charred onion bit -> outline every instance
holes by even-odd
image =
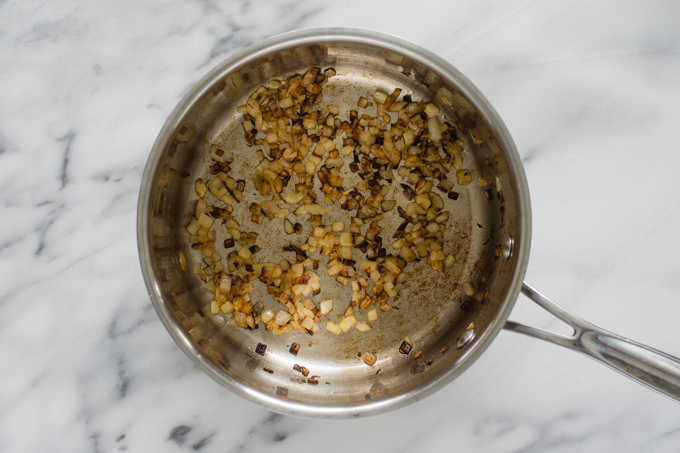
[[[280,396],[287,397],[288,395],[288,389],[284,387],[277,386],[276,394]]]
[[[411,343],[406,340],[404,340],[399,348],[399,351],[401,354],[408,355],[411,351],[413,347]]]
[[[309,375],[309,371],[308,369],[297,364],[296,363],[293,367],[293,370],[297,371],[303,374],[305,377]]]
[[[291,346],[290,347],[289,352],[294,355],[297,355],[300,348],[300,345],[294,342],[293,342]]]
[[[264,366],[263,370],[268,373],[271,374],[273,374],[273,370],[269,368],[265,367]]]
[[[257,348],[256,346],[255,352],[260,355],[264,356],[267,346],[266,344],[258,343]]]

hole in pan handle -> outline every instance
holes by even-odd
[[[680,359],[602,329],[574,315],[533,288],[523,281],[522,293],[543,308],[573,328],[573,335],[565,335],[507,320],[504,329],[520,333],[547,341],[581,353],[668,397],[680,402]]]

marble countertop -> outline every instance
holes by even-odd
[[[445,389],[406,408],[366,419],[342,421],[303,420],[274,414],[227,391],[198,370],[174,343],[152,308],[141,274],[136,246],[136,206],[142,171],[154,141],[170,111],[193,84],[223,59],[260,39],[293,29],[336,26],[368,28],[400,36],[440,55],[468,76],[495,106],[513,136],[525,166],[532,198],[533,238],[527,281],[563,306],[599,326],[680,357],[680,257],[677,236],[680,223],[678,124],[680,120],[680,3],[672,1],[503,1],[337,2],[173,0],[169,2],[0,0],[0,276],[0,452],[99,452],[132,451],[276,452],[315,448],[330,452],[362,451],[605,452],[676,452],[680,446],[680,405],[576,353],[504,330],[475,364]],[[564,330],[563,326],[522,296],[510,318],[550,329]]]

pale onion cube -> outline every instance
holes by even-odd
[[[252,253],[250,251],[248,247],[243,247],[238,251],[238,255],[244,259],[245,260],[247,260],[251,258],[252,257]]]
[[[229,228],[227,229],[231,237],[236,241],[240,240],[240,233],[237,229],[233,228]]]
[[[212,225],[214,221],[214,219],[208,215],[204,214],[201,214],[198,219],[198,221],[199,225],[207,229],[209,229]]]
[[[432,117],[428,119],[427,126],[429,135],[431,141],[435,142],[435,143],[442,139],[442,134],[440,125],[439,121],[436,117]]]
[[[200,227],[199,223],[196,219],[192,219],[190,222],[186,227],[189,233],[193,235],[195,234],[199,231]]]
[[[344,332],[347,332],[356,322],[356,318],[353,316],[348,316],[343,319],[339,324],[340,329]]]
[[[376,309],[372,309],[368,311],[367,316],[368,314],[367,318],[369,322],[376,321],[378,317],[377,315],[377,311]]]
[[[424,112],[426,113],[429,118],[434,117],[438,115],[440,111],[440,109],[432,103],[428,103],[424,108]]]
[[[333,301],[329,299],[324,301],[320,303],[319,308],[322,315],[325,315],[332,311],[333,307]]]
[[[337,335],[341,334],[340,333],[340,327],[336,324],[330,321],[328,321],[326,325],[326,329],[331,332]]]
[[[208,189],[205,183],[202,179],[198,178],[195,182],[195,190],[198,196],[202,198],[203,198],[206,193]]]
[[[305,317],[301,323],[302,327],[303,327],[308,330],[310,330],[313,328],[314,322],[314,318],[312,317]]]
[[[261,320],[266,324],[270,322],[271,320],[275,318],[275,315],[273,311],[271,310],[265,310],[261,315]]]
[[[348,232],[343,232],[340,237],[340,246],[352,246],[354,242],[353,239],[352,233]]]
[[[356,324],[356,329],[362,332],[363,332],[367,331],[371,329],[371,325],[367,322],[358,322],[360,323]]]
[[[221,279],[220,284],[220,292],[223,294],[227,294],[230,292],[231,288],[231,283],[232,281],[230,275],[226,275]]]
[[[378,90],[373,95],[373,97],[376,102],[380,104],[384,104],[389,96],[387,94],[383,92]]]
[[[295,204],[299,202],[304,198],[305,194],[303,193],[295,192],[291,192],[293,193],[286,193],[284,196],[285,202],[288,204]]]
[[[292,317],[292,315],[284,310],[280,310],[276,315],[276,316],[274,320],[275,324],[282,326],[288,323]]]

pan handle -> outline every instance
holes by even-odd
[[[670,398],[680,401],[680,359],[604,330],[574,315],[537,291],[525,282],[523,282],[522,293],[543,308],[572,327],[574,331],[572,335],[564,335],[508,320],[503,328],[550,342],[581,353]]]

